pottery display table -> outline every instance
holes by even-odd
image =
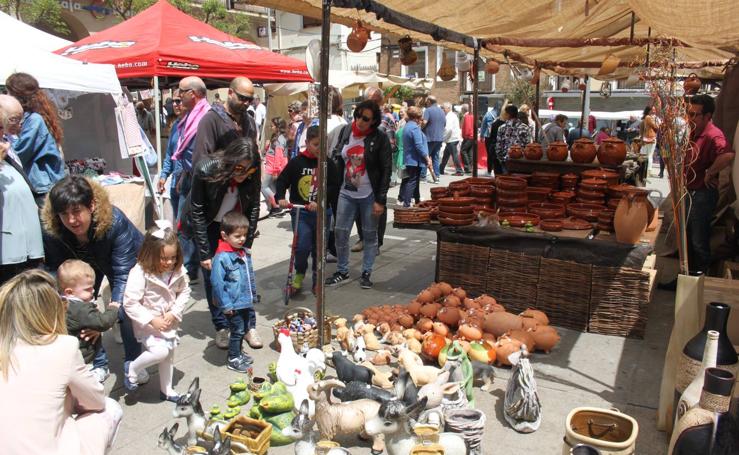
[[[613,166],[603,165],[597,162],[586,164],[576,163],[570,160],[564,161],[534,160],[520,159],[509,159],[506,163],[506,168],[509,173],[524,173],[529,174],[535,172],[554,172],[562,174],[571,173],[579,174],[586,170],[603,168],[617,170],[623,179],[623,166]]]
[[[560,232],[555,235],[539,232],[523,232],[515,229],[470,227],[440,227],[437,232],[436,280],[455,283],[474,295],[486,293],[494,296],[511,312],[517,313],[531,307],[545,311],[554,325],[581,331],[620,336],[640,338],[644,336],[647,319],[647,306],[650,302],[656,277],[655,256],[651,254],[656,232],[644,236],[644,242],[638,245],[628,245],[615,242],[609,233],[592,239],[586,238],[589,231]]]

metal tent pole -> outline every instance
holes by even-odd
[[[322,5],[320,72],[319,121],[320,147],[318,160],[317,175],[318,188],[317,195],[317,217],[316,226],[317,236],[316,249],[318,257],[317,283],[316,290],[316,313],[319,332],[319,347],[331,341],[324,339],[324,329],[325,319],[324,315],[325,299],[324,279],[325,275],[325,252],[326,238],[325,234],[326,218],[325,220],[327,202],[326,185],[327,133],[329,87],[329,66],[331,11],[331,0],[323,0]]]
[[[480,55],[480,42],[476,40],[474,51],[474,57],[472,66],[473,78],[473,97],[472,104],[473,126],[473,150],[471,168],[473,177],[478,177],[478,116],[479,106],[478,102],[479,92],[479,73],[480,69],[478,66]]]
[[[157,154],[158,160],[157,175],[161,174],[162,164],[161,141],[161,103],[159,87],[159,83],[158,76],[154,76],[154,94],[155,116],[155,143]]]

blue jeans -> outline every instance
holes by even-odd
[[[96,349],[95,357],[93,358],[92,365],[92,369],[99,368],[108,368],[109,363],[106,351],[102,343],[102,340],[99,340],[99,344]]]
[[[711,263],[710,234],[711,236],[711,222],[715,209],[718,198],[718,192],[714,189],[704,188],[702,189],[689,191],[689,197],[687,199],[687,229],[688,251],[689,268],[691,272],[701,271],[706,273]]]
[[[401,200],[404,207],[409,207],[416,191],[418,191],[419,179],[423,168],[419,166],[412,167],[410,166],[406,166],[407,181],[404,181],[402,185]]]
[[[194,239],[179,231],[178,236],[183,252],[185,266],[189,276],[192,279],[197,278],[200,265],[199,254]],[[192,178],[191,174],[182,172],[182,182],[178,196],[178,203],[177,214],[182,214],[191,189]]]
[[[228,354],[228,359],[238,358],[241,354],[244,336],[251,320],[253,320],[254,311],[253,308],[245,308],[243,309],[234,310],[232,314],[225,317],[227,320],[230,331]]]
[[[373,215],[374,194],[362,199],[354,199],[340,192],[338,203],[335,231],[337,253],[338,257],[337,270],[345,275],[349,270],[349,258],[350,252],[349,239],[357,212],[361,215],[363,231],[363,258],[362,271],[371,273],[377,252],[378,245],[377,230],[379,217]]]
[[[432,166],[435,174],[439,177],[440,159],[440,154],[443,143],[442,141],[428,141],[428,149],[429,155],[432,160]],[[422,171],[421,177],[425,179],[426,178],[427,170],[425,166]]]
[[[229,328],[229,323],[221,308],[213,300],[213,293],[210,275],[211,271],[203,268],[203,282],[209,310],[211,314],[212,323],[217,331]],[[220,223],[216,222],[212,222],[207,229],[207,234],[211,252],[215,252],[220,235]]]
[[[134,334],[132,323],[122,305],[118,311],[121,335],[124,349],[124,357],[125,361],[134,361],[141,353],[141,346]]]
[[[312,255],[312,281],[314,285],[316,284],[317,262],[316,248],[317,222],[317,213],[301,209],[297,234],[298,238],[295,254],[295,271],[299,274],[305,274],[308,267],[308,257]],[[331,220],[331,209],[327,207],[326,216],[327,220],[325,224],[325,238],[328,238],[328,233]],[[297,209],[293,208],[290,213],[291,217],[291,226],[295,231],[295,218]]]

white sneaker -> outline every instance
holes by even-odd
[[[221,349],[227,349],[229,345],[229,333],[228,329],[221,329],[216,332],[215,342],[216,346]]]
[[[150,379],[150,377],[146,369],[144,369],[138,373],[137,378],[137,382],[139,385],[148,383]]]
[[[91,371],[92,373],[100,383],[104,383],[105,381],[109,376],[110,375],[109,370],[107,367],[101,367],[99,368],[93,368]]]

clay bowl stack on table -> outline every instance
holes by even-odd
[[[449,196],[449,192],[447,187],[435,187],[430,189],[431,194],[431,198],[433,201],[437,201],[439,199],[444,198]]]
[[[394,218],[395,222],[405,224],[422,224],[429,223],[431,218],[431,209],[427,207],[409,207],[407,208],[396,208],[394,211]]]
[[[537,172],[532,173],[531,177],[529,181],[529,186],[534,187],[550,188],[555,191],[559,190],[560,174],[555,172]]]
[[[438,220],[442,225],[461,226],[473,224],[476,219],[474,212],[473,205],[475,202],[475,197],[451,197],[438,200]]]
[[[611,209],[604,209],[598,216],[598,220],[597,228],[602,231],[613,232],[614,228],[613,223],[615,214],[615,210]]]
[[[475,198],[474,209],[477,210],[485,209],[486,210],[495,208],[495,195],[496,193],[495,180],[491,178],[469,178],[464,180],[470,185],[470,196]]]
[[[587,170],[582,172],[582,178],[585,179],[596,178],[606,180],[608,186],[615,185],[618,183],[619,178],[619,174],[612,170],[606,169],[600,168],[602,169],[593,169]]]
[[[608,208],[615,210],[624,194],[624,192],[633,186],[626,184],[617,184],[615,185],[609,185],[607,192],[608,200]]]
[[[533,187],[529,186],[526,190],[527,197],[529,202],[547,202],[553,190],[550,188],[537,187]]]
[[[528,198],[526,190],[528,185],[526,180],[522,178],[509,176],[501,176],[496,178],[496,188],[497,206],[501,212],[525,212],[528,201]]]
[[[552,203],[559,204],[565,206],[571,202],[573,202],[577,194],[573,191],[563,191],[551,193],[549,198]]]
[[[575,193],[579,179],[579,175],[572,173],[568,173],[561,176],[561,187],[562,191],[567,191]]]
[[[541,220],[560,219],[565,217],[565,207],[562,205],[543,202],[531,202],[528,206],[528,212],[539,216]]]
[[[602,211],[606,209],[604,205],[584,203],[571,203],[567,205],[566,212],[568,216],[579,218],[593,223],[598,221],[598,217]]]
[[[459,181],[451,182],[448,187],[448,192],[450,196],[457,197],[462,197],[470,195],[470,187],[469,183],[465,180],[461,180]]]
[[[581,180],[577,193],[577,202],[592,204],[605,205],[605,196],[607,189],[607,181],[603,179],[593,178],[590,178]]]
[[[438,201],[431,200],[429,201],[423,201],[419,203],[416,207],[423,208],[428,208],[430,211],[430,219],[433,221],[438,220]]]

